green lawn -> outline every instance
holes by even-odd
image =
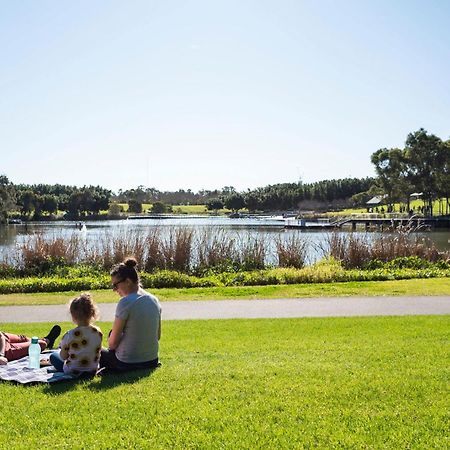
[[[196,321],[164,322],[161,350],[162,367],[151,374],[137,372],[124,376],[109,376],[89,381],[48,386],[41,385],[26,387],[0,383],[2,414],[0,432],[0,449],[55,448],[181,448],[271,448],[377,448],[441,449],[449,447],[449,385],[448,344],[450,337],[450,318],[446,316],[415,317]],[[49,329],[44,323],[6,326],[11,331],[42,335]],[[111,324],[99,324],[106,331]]]
[[[433,278],[431,279],[420,279],[381,281],[373,281],[282,285],[250,286],[195,288],[174,288],[150,289],[161,301],[182,301],[236,299],[250,299],[290,298],[305,297],[356,296],[427,295],[450,295],[450,278]],[[70,292],[58,293],[42,293],[10,294],[0,295],[0,306],[62,304],[80,292]],[[117,294],[109,290],[91,291],[93,298],[99,303],[109,303],[118,301]]]
[[[346,209],[336,212],[329,213],[330,215],[339,216],[347,216],[353,214],[367,213],[367,207],[361,208],[352,208]],[[415,208],[415,212],[417,213],[418,208],[423,207],[425,203],[421,200],[412,200],[410,203],[410,208]],[[435,200],[433,203],[433,215],[435,216],[439,215],[439,200]],[[394,203],[394,213],[399,213],[400,209],[400,203]],[[380,211],[383,206],[384,211],[387,212],[387,205],[381,205],[377,207]],[[406,203],[401,205],[406,207]],[[444,203],[444,211],[445,209],[445,201]],[[374,213],[375,211],[375,207],[373,207]]]
[[[211,214],[212,212],[207,210],[206,205],[173,205],[173,214]],[[150,210],[153,205],[148,203],[143,203],[142,208],[143,212]],[[219,210],[214,213],[225,214],[232,211],[225,208]],[[123,207],[123,211],[128,212],[128,203],[119,203],[119,205]]]

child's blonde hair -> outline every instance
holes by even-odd
[[[71,300],[69,305],[69,309],[71,314],[73,318],[76,322],[82,322],[86,321],[90,323],[98,319],[99,316],[98,309],[90,294],[88,293],[82,293],[81,295]]]

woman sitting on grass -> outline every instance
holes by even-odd
[[[85,293],[71,300],[69,307],[73,322],[78,326],[67,332],[63,337],[60,344],[61,350],[50,355],[50,361],[57,370],[76,375],[87,373],[95,374],[98,368],[99,363],[102,339],[102,333],[100,329],[92,324],[98,317],[98,310],[89,293]]]
[[[11,361],[17,360],[26,356],[28,356],[28,350],[31,343],[31,338],[23,335],[18,335],[4,332],[0,332],[0,365],[4,365]],[[61,333],[61,329],[59,325],[53,326],[48,335],[38,340],[41,350],[49,349],[53,348],[54,343],[56,339]]]
[[[109,349],[102,349],[100,367],[113,370],[126,371],[141,368],[156,368],[159,364],[158,357],[159,341],[161,334],[161,308],[157,298],[142,289],[136,267],[137,263],[134,258],[127,258],[124,262],[117,265],[111,271],[111,277],[112,287],[121,297],[116,309],[115,318],[108,340]]]

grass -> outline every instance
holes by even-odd
[[[330,215],[335,216],[347,216],[353,214],[367,214],[367,206],[362,208],[350,208],[344,209],[340,211],[327,213]],[[415,208],[415,212],[416,214],[419,208],[424,206],[424,201],[417,199],[410,202],[410,208]],[[435,200],[433,203],[433,216],[439,216],[439,200]],[[406,208],[406,203],[394,203],[394,213],[399,213],[400,209],[400,205]],[[386,214],[387,210],[387,205],[378,205],[378,210],[381,215],[381,208],[383,208]],[[373,212],[375,212],[376,204],[373,208]],[[444,200],[444,209],[445,211],[445,198]]]
[[[440,449],[449,447],[448,384],[450,373],[447,359],[450,324],[449,316],[410,317],[261,320],[186,321],[164,323],[161,351],[163,367],[150,374],[143,372],[51,386],[41,385],[26,387],[0,383],[0,400],[3,412],[0,433],[0,447],[10,450],[21,448],[234,448],[387,448]],[[41,335],[47,331],[48,324],[15,324],[8,327],[10,331]],[[100,324],[105,332],[111,324]]]
[[[173,213],[176,214],[226,214],[232,211],[225,208],[219,210],[216,212],[207,210],[206,205],[173,205]],[[145,212],[151,210],[152,204],[150,203],[142,203],[142,211]],[[128,203],[119,203],[120,206],[122,206],[124,212],[128,212]]]
[[[191,301],[202,300],[245,299],[253,300],[258,299],[311,297],[374,296],[383,296],[400,295],[409,296],[448,295],[450,291],[450,278],[433,278],[429,279],[394,280],[390,281],[374,281],[281,285],[253,286],[241,286],[198,288],[184,288],[176,289],[172,288],[150,289],[161,301]],[[79,294],[77,291],[64,292],[13,294],[0,295],[0,306],[21,305],[40,305],[63,304],[69,299]],[[99,303],[108,303],[117,302],[118,298],[116,294],[110,290],[92,290],[93,297]]]

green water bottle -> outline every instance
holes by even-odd
[[[39,369],[40,367],[40,358],[41,348],[38,342],[38,337],[32,337],[28,352],[29,352],[29,368],[34,369]]]

